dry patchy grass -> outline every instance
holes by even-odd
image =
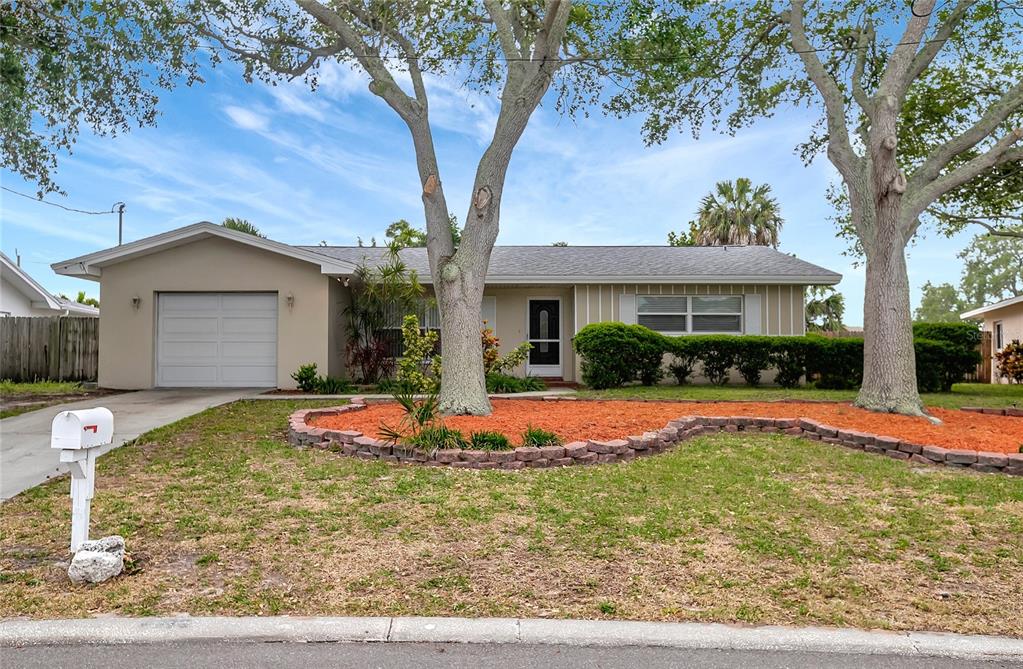
[[[4,505],[0,522],[0,615],[46,618],[95,615],[217,614],[534,616],[842,625],[896,629],[929,629],[1023,635],[1023,479],[909,467],[903,463],[777,435],[724,435],[694,440],[676,451],[622,465],[515,472],[473,471],[402,467],[343,458],[329,452],[293,449],[282,440],[285,418],[299,403],[249,401],[218,408],[156,432],[100,460],[92,535],[124,534],[138,571],[98,586],[72,587],[62,569],[70,519],[65,479],[27,492]]]

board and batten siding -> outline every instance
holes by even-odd
[[[577,284],[574,289],[575,301],[575,332],[592,323],[622,320],[620,296],[624,294],[640,295],[760,295],[760,322],[759,333],[770,335],[805,335],[805,286],[797,285],[687,284]],[[754,328],[747,325],[747,332],[754,332]]]

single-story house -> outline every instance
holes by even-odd
[[[982,330],[991,333],[992,343],[992,356],[999,351],[1008,343],[1014,340],[1023,341],[1023,294],[963,313],[959,317],[965,320],[983,320]],[[992,372],[991,379],[992,383],[1008,383],[1008,379],[999,376],[997,369],[997,364],[992,358],[991,365]]]
[[[69,299],[54,295],[45,289],[22,268],[0,251],[0,316],[9,317],[70,316],[99,317],[99,309],[90,305],[77,303]]]
[[[170,386],[234,386],[295,387],[291,375],[299,365],[312,362],[331,376],[346,376],[344,311],[351,298],[348,279],[361,263],[378,264],[385,248],[288,245],[203,222],[54,264],[56,273],[99,281],[103,308],[100,324],[99,383],[106,387],[129,389]],[[493,250],[481,316],[495,331],[505,351],[525,340],[535,345],[521,373],[573,381],[579,377],[579,362],[572,351],[571,338],[586,324],[603,321],[637,322],[665,332],[799,335],[805,332],[804,306],[806,286],[837,284],[841,275],[767,247],[498,246]],[[430,279],[426,248],[403,249],[402,258],[429,289]]]

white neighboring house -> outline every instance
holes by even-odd
[[[29,317],[60,316],[99,317],[99,309],[93,306],[79,303],[51,294],[6,255],[0,252],[0,313],[0,317],[14,316]]]

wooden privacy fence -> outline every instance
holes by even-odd
[[[0,317],[0,378],[28,382],[40,380],[96,381],[98,364],[98,318],[80,317]]]
[[[972,374],[967,374],[965,380],[969,382],[984,383],[991,383],[992,379],[993,367],[992,332],[988,331],[981,331],[981,340],[978,346],[978,351],[981,355],[981,361]]]

